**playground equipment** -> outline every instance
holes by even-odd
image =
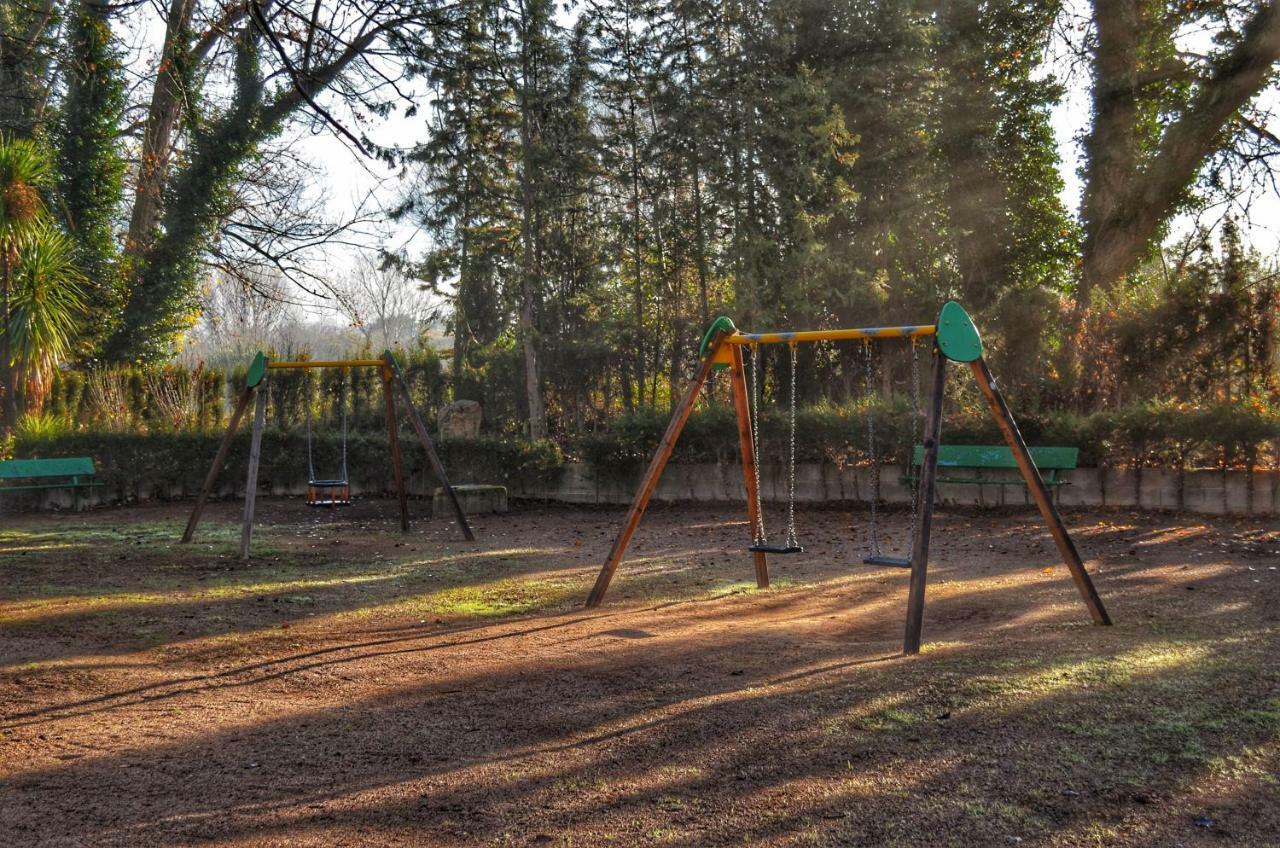
[[[425,427],[415,408],[398,363],[389,350],[380,359],[317,361],[268,361],[264,354],[258,353],[248,369],[245,386],[196,502],[181,540],[184,544],[191,541],[208,498],[226,461],[232,439],[251,400],[256,399],[246,487],[240,551],[241,560],[249,559],[263,433],[265,425],[267,394],[264,383],[270,371],[282,369],[337,368],[375,367],[381,372],[394,480],[400,508],[401,530],[406,533],[410,527],[393,386],[398,389],[409,422],[425,449],[430,465],[448,495],[464,537],[468,541],[474,541],[474,536],[460,503]],[[310,421],[308,427],[309,473],[308,502],[312,502],[311,486],[317,483],[320,496],[344,492],[349,501],[345,453],[345,417],[342,480],[317,480],[310,458]]]
[[[728,369],[737,418],[747,504],[757,585],[762,588],[769,586],[767,554],[792,552],[799,547],[794,535],[795,351],[798,344],[828,341],[860,341],[867,345],[891,339],[930,342],[932,362],[922,442],[924,451],[915,488],[910,547],[906,558],[885,557],[875,543],[864,563],[911,568],[903,653],[916,654],[920,650],[944,391],[948,361],[968,365],[1012,453],[1019,470],[1092,617],[1100,626],[1112,623],[983,356],[981,338],[966,311],[955,301],[944,304],[935,324],[773,333],[743,333],[726,316],[716,319],[702,340],[700,366],[677,406],[657,450],[645,472],[622,527],[588,597],[587,607],[599,606],[635,532],[701,390],[713,370]],[[752,395],[758,395],[757,359],[761,345],[786,344],[791,347],[790,479],[788,542],[776,549],[764,539],[759,486],[758,413],[748,396],[744,348],[752,355]],[[870,441],[874,448],[874,421],[868,422]],[[868,390],[871,382],[868,359]]]
[[[347,418],[345,405],[342,414],[342,453],[340,478],[319,479],[316,473],[313,452],[312,413],[310,403],[306,404],[308,461],[307,504],[313,506],[336,506],[349,505],[351,500],[347,460]]]

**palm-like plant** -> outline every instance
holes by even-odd
[[[83,309],[83,277],[75,264],[76,244],[67,234],[46,223],[35,228],[22,240],[10,303],[11,355],[18,378],[24,380],[27,399],[43,399],[47,394],[50,378],[57,365],[71,356]]]
[[[54,177],[51,161],[34,141],[0,136],[0,389],[2,393],[4,431],[11,432],[18,419],[16,392],[18,371],[25,371],[25,376],[48,375],[51,365],[68,352],[79,299],[79,279],[71,263],[70,241],[52,226],[42,195]]]

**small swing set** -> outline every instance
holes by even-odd
[[[181,542],[191,543],[208,499],[226,462],[232,440],[251,401],[256,398],[246,486],[240,550],[240,559],[249,560],[267,403],[266,379],[270,371],[285,369],[351,368],[370,367],[379,369],[382,382],[394,483],[400,507],[401,531],[408,532],[410,526],[396,407],[396,394],[400,397],[408,421],[423,446],[431,467],[449,498],[463,536],[468,541],[474,541],[474,535],[454,489],[425,426],[416,409],[399,365],[389,350],[381,358],[361,360],[270,361],[260,351],[249,366],[244,387],[187,523]],[[345,407],[343,413],[341,478],[319,478],[316,473],[312,447],[312,425],[310,407],[308,403],[307,422],[308,469],[307,504],[318,506],[336,506],[350,504],[351,498],[347,467],[347,428]]]
[[[911,569],[903,653],[916,654],[920,650],[947,362],[968,365],[1010,449],[1031,496],[1043,518],[1095,624],[1110,625],[1110,619],[987,364],[979,334],[965,310],[957,302],[947,302],[934,324],[772,333],[743,333],[726,317],[716,318],[701,342],[701,365],[677,406],[585,605],[599,606],[646,509],[688,417],[713,370],[727,369],[736,413],[751,540],[747,548],[754,558],[757,587],[769,587],[768,556],[803,553],[795,526],[797,347],[805,343],[857,341],[863,344],[867,406],[867,438],[872,477],[869,523],[870,550],[863,560],[864,564]],[[873,396],[873,343],[896,339],[910,342],[912,355],[913,414],[916,420],[922,420],[924,456],[912,490],[909,535],[903,556],[882,552],[876,505],[880,497],[880,466],[877,449]],[[790,352],[786,473],[788,478],[786,530],[782,542],[771,544],[765,526],[761,493],[759,413],[761,400],[760,359],[763,345],[787,344]],[[932,359],[927,410],[921,401],[919,344],[927,339]]]

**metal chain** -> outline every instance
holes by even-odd
[[[912,375],[913,385],[912,392],[913,413],[918,427],[922,418],[920,368],[919,353],[917,341],[913,337],[911,341],[912,363]],[[921,498],[921,475],[917,475],[912,496],[908,543],[906,559],[913,559],[917,524]],[[914,445],[909,445],[908,450],[914,453]],[[912,466],[909,458],[908,469]]]
[[[787,539],[786,543],[788,547],[798,547],[795,522],[796,459],[796,413],[797,391],[796,381],[797,369],[797,345],[793,341],[790,345],[790,394],[789,477],[788,519],[787,528]]]
[[[880,556],[880,551],[877,522],[877,505],[880,495],[880,471],[876,448],[875,421],[873,391],[872,355],[870,343],[864,340],[863,346],[865,369],[865,397],[867,408],[868,455],[872,468],[872,489],[870,503],[870,542],[871,556]]]
[[[751,391],[750,408],[751,442],[755,488],[756,525],[753,529],[754,544],[759,545],[767,543],[767,536],[764,523],[762,503],[759,446],[759,411],[760,401],[759,378],[759,358],[760,350],[758,345],[752,344],[748,348],[751,358]]]

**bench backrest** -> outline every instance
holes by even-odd
[[[0,480],[39,479],[46,478],[92,476],[96,473],[92,457],[65,457],[45,459],[14,459],[0,462]]]
[[[1017,465],[1009,447],[1000,445],[981,446],[973,445],[944,445],[939,448],[938,466],[949,468],[983,468],[1016,469]],[[1079,449],[1074,447],[1030,447],[1029,451],[1038,469],[1076,469]],[[913,464],[918,466],[923,462],[924,447],[917,444],[914,451]]]

